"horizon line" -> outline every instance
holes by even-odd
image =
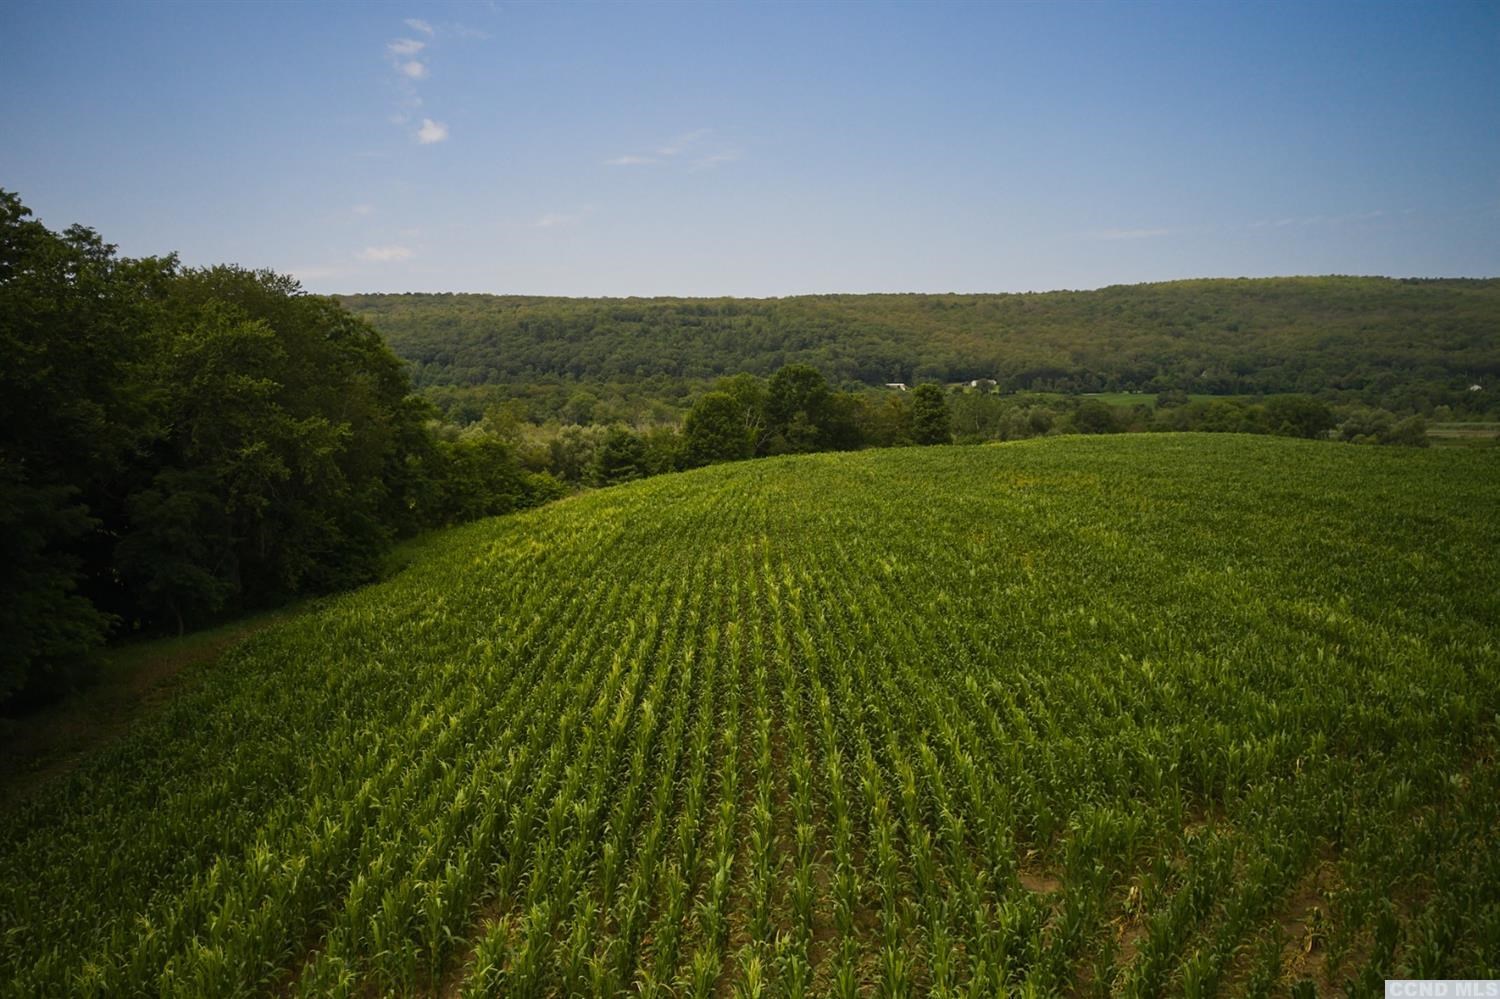
[[[1402,282],[1486,282],[1500,280],[1500,275],[1401,275],[1325,273],[1321,274],[1286,274],[1255,276],[1241,275],[1200,276],[1129,282],[1118,282],[1088,287],[1061,287],[1015,291],[984,290],[980,291],[947,290],[943,291],[846,291],[800,292],[784,294],[571,294],[453,290],[433,291],[399,291],[307,292],[328,297],[359,297],[405,295],[464,296],[602,301],[657,300],[706,301],[729,299],[768,301],[798,298],[904,296],[952,297],[1005,296],[1086,293],[1116,289],[1203,282],[1346,280],[1372,280]]]

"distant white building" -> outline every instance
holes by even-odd
[[[907,391],[908,387],[906,383],[898,382],[894,382],[892,383],[884,383],[886,388],[895,389],[901,391]]]

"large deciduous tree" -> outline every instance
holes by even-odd
[[[822,374],[808,365],[793,364],[782,367],[771,377],[767,389],[766,412],[769,436],[768,450],[773,453],[796,453],[822,450],[828,446],[828,426],[832,412],[832,395]]]
[[[912,438],[916,444],[926,445],[949,443],[952,436],[951,419],[945,395],[941,387],[928,383],[916,387],[911,394],[911,408],[910,412]]]
[[[1264,404],[1266,419],[1271,432],[1284,436],[1311,438],[1322,438],[1337,424],[1332,411],[1325,403],[1304,395],[1272,397]]]
[[[684,420],[684,449],[685,461],[690,467],[751,457],[751,442],[744,425],[741,404],[727,392],[709,392],[698,399]]]

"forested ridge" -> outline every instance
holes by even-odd
[[[1490,385],[1500,373],[1500,279],[1400,279],[1365,277],[1295,277],[1266,279],[1212,279],[1041,293],[970,295],[892,294],[803,296],[778,299],[579,299],[461,294],[353,295],[339,298],[346,307],[371,321],[409,366],[418,387],[489,385],[559,378],[591,383],[640,379],[706,379],[742,371],[766,376],[791,362],[817,366],[835,385],[994,379],[1002,391],[1181,391],[1218,394],[1322,393],[1404,412],[1482,402],[1467,395],[1470,384]]]

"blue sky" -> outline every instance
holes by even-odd
[[[461,291],[585,295],[781,295],[818,292],[1047,290],[1188,277],[1296,274],[1500,276],[1500,3],[1176,4],[130,4],[9,2],[0,7],[0,186],[15,191],[51,227],[87,223],[132,256],[177,251],[188,265],[233,262],[296,274],[311,291]]]

